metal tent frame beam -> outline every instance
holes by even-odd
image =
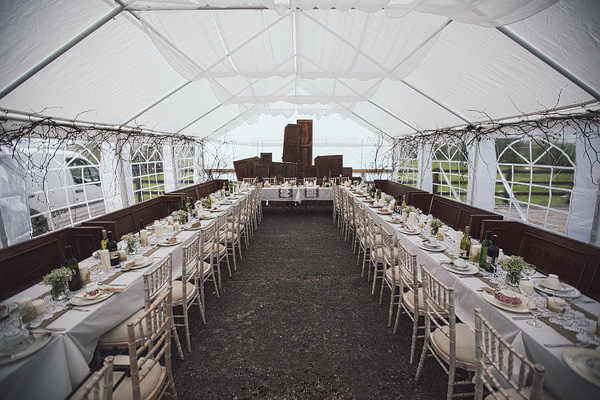
[[[540,50],[505,26],[501,26],[496,28],[499,31],[518,44],[559,73],[597,100],[600,101],[600,92],[590,86],[578,77]]]
[[[94,32],[123,11],[126,7],[120,3],[119,5],[97,21],[63,45],[56,50],[41,61],[6,87],[0,91],[0,100],[6,96],[33,76],[73,47]]]

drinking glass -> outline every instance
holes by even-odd
[[[528,264],[527,266],[523,268],[522,273],[523,279],[527,280],[531,280],[532,276],[535,274],[536,270],[536,266],[532,264]]]

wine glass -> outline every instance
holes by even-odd
[[[533,316],[531,320],[527,321],[528,324],[536,328],[541,328],[543,325],[539,322],[538,317],[538,313],[537,313],[532,310],[530,310],[530,311],[532,315]]]
[[[522,273],[523,279],[527,280],[531,280],[532,276],[535,274],[536,270],[536,266],[532,264],[528,264],[522,269]]]

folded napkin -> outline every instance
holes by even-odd
[[[101,286],[100,289],[104,291],[109,292],[120,293],[124,291],[124,288],[120,287],[106,286]]]
[[[197,228],[201,227],[201,222],[199,221],[195,222],[191,225],[191,228]]]

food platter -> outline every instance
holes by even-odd
[[[481,296],[488,302],[498,308],[508,311],[518,313],[529,313],[529,304],[530,300],[526,296],[516,293],[517,296],[521,299],[522,303],[517,306],[507,305],[501,302],[492,294],[484,291]]]
[[[105,300],[113,295],[115,293],[112,291],[110,291],[99,289],[97,295],[93,296],[88,294],[83,290],[78,292],[71,297],[70,302],[73,305],[80,306],[91,305]]]

